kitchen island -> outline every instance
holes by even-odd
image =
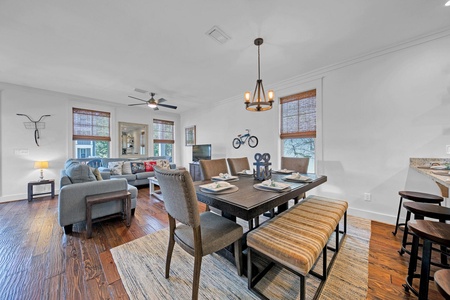
[[[442,169],[450,164],[450,158],[410,158],[410,168],[411,168],[421,174],[426,176],[432,180],[437,184],[441,191],[442,196],[446,198],[450,197],[449,196],[450,178],[450,169]],[[432,165],[436,165],[432,169]]]

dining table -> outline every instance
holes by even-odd
[[[258,185],[262,181],[255,180],[252,175],[239,175],[236,180],[228,181],[235,188],[215,193],[206,191],[200,186],[211,183],[211,181],[207,181],[195,182],[196,192],[199,201],[208,205],[221,211],[222,216],[227,218],[236,222],[238,217],[248,222],[249,226],[248,231],[244,233],[242,244],[242,248],[245,254],[246,244],[246,234],[252,230],[259,226],[259,216],[278,207],[278,213],[288,209],[288,203],[290,199],[299,200],[305,193],[327,181],[327,176],[323,175],[310,174],[302,174],[310,178],[309,182],[302,182],[286,181],[287,174],[280,174],[274,173],[271,178],[272,181],[279,182],[289,185],[289,188],[281,191],[276,191],[265,189],[257,189]],[[218,253],[234,264],[234,251],[233,247],[227,247],[218,252]],[[243,260],[244,269],[246,269],[246,259]]]
[[[239,218],[246,221],[250,221],[271,210],[278,207],[279,212],[287,209],[289,200],[294,199],[298,199],[305,193],[327,181],[327,176],[312,174],[303,174],[311,179],[309,182],[302,182],[286,181],[287,174],[272,174],[271,180],[289,185],[290,188],[281,191],[263,190],[254,187],[262,181],[255,180],[252,175],[239,175],[237,180],[228,182],[238,188],[231,192],[226,191],[214,193],[203,190],[200,186],[212,182],[196,182],[196,193],[199,201],[220,210],[223,216],[235,221]]]

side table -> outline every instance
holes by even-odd
[[[131,223],[131,193],[127,191],[116,191],[118,192],[113,192],[101,194],[96,195],[86,196],[86,217],[87,237],[91,239],[92,233],[92,222],[93,224],[92,215],[92,205],[118,200],[122,200],[123,204],[123,210],[122,214],[126,221],[126,226],[129,227]],[[113,215],[102,217],[95,220],[96,221],[101,221],[117,216],[114,213]]]
[[[34,181],[28,182],[28,202],[30,202],[33,200],[34,196],[43,195],[48,195],[50,194],[52,199],[54,198],[55,194],[55,183],[54,179],[48,179],[50,180]],[[34,193],[33,188],[34,186],[43,185],[45,184],[50,184],[51,188],[51,191],[49,192],[38,193]]]
[[[159,184],[158,181],[156,177],[150,177],[148,178],[149,182],[149,186],[150,194],[151,195],[162,201],[163,201],[163,197],[160,190],[155,190],[155,186],[158,186],[159,188]]]

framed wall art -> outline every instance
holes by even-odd
[[[185,146],[191,146],[196,144],[196,126],[194,125],[185,128]]]

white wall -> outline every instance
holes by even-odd
[[[77,107],[96,110],[107,111],[111,113],[111,157],[118,157],[119,146],[118,129],[118,122],[125,122],[147,124],[149,128],[149,150],[152,154],[152,126],[153,118],[160,118],[174,121],[177,132],[176,139],[181,141],[181,136],[178,129],[180,115],[160,111],[156,112],[152,110],[131,108],[125,105],[114,105],[93,99],[88,99],[76,96],[4,83],[0,83],[0,111],[1,115],[0,126],[0,202],[27,199],[27,183],[38,179],[40,171],[33,168],[34,161],[43,160],[49,161],[49,169],[44,170],[44,177],[48,179],[52,178],[56,179],[56,189],[59,190],[59,173],[67,159],[73,157],[72,136],[72,107]],[[39,148],[34,141],[34,130],[25,129],[23,122],[30,121],[24,117],[15,115],[19,113],[27,114],[35,120],[46,113],[52,116],[44,119],[45,129],[40,130]],[[180,160],[180,143],[175,144],[175,155],[173,159],[175,163]],[[36,186],[42,192],[48,190],[49,186]],[[21,150],[22,155],[16,155],[17,150]]]
[[[305,76],[273,86],[278,97],[303,91],[313,87],[318,89],[319,112],[318,129],[318,172],[328,176],[328,182],[313,192],[348,200],[351,214],[393,223],[398,206],[398,190],[412,189],[439,194],[439,190],[433,182],[409,169],[409,157],[450,157],[445,152],[445,145],[450,145],[450,55],[450,36],[419,41],[380,53],[315,72],[313,76]],[[271,154],[274,167],[278,167],[280,152],[278,103],[271,111],[258,113],[245,111],[242,97],[236,97],[197,111],[191,111],[182,115],[181,126],[197,125],[197,144],[212,143],[213,158],[248,156],[251,162],[255,152],[267,152]],[[252,150],[247,146],[237,150],[233,149],[231,143],[234,136],[246,129],[250,128],[252,133],[260,139],[260,145]],[[183,165],[191,162],[191,149],[184,146]],[[372,194],[372,202],[362,201],[365,192]]]

